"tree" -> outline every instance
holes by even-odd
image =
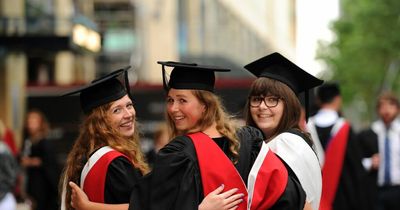
[[[377,95],[384,89],[389,89],[399,93],[400,83],[398,79],[400,65],[400,1],[396,0],[382,0],[378,1],[370,0],[341,0],[342,6],[341,17],[333,23],[332,28],[336,36],[336,40],[329,44],[319,48],[318,57],[325,61],[330,70],[333,74],[333,78],[340,82],[343,94],[345,105],[350,105],[356,100],[361,100],[365,102],[366,108],[359,113],[363,120],[371,120]]]

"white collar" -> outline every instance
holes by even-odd
[[[321,127],[327,127],[331,126],[336,122],[339,117],[338,113],[334,110],[330,109],[322,109],[318,111],[318,112],[314,117],[314,121],[316,126]]]

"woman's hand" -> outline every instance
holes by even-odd
[[[312,203],[305,202],[305,206],[304,206],[303,210],[313,210],[311,204]]]
[[[237,188],[234,188],[223,193],[224,185],[222,185],[216,189],[212,192],[207,195],[200,204],[199,206],[199,210],[234,210],[238,208],[238,205],[243,201],[242,197],[245,195],[243,193],[235,194],[238,190]]]
[[[127,210],[129,206],[129,204],[108,204],[92,202],[90,201],[85,193],[79,186],[72,182],[69,182],[69,186],[71,187],[71,205],[74,209],[79,210]]]
[[[69,182],[69,186],[71,187],[71,206],[76,209],[79,210],[83,210],[87,209],[86,207],[88,206],[90,202],[87,196],[81,188],[73,182]]]

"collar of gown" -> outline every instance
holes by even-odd
[[[316,126],[321,127],[327,127],[331,126],[336,122],[339,117],[338,113],[334,110],[328,109],[321,109],[315,116],[315,122]]]

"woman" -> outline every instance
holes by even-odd
[[[25,171],[26,179],[26,191],[29,198],[32,202],[33,209],[38,210],[52,210],[57,208],[57,184],[59,177],[59,173],[60,171],[56,159],[55,153],[47,137],[49,130],[49,124],[43,112],[37,109],[33,109],[27,112],[25,123],[25,140],[23,144],[20,160],[21,165]]]
[[[81,126],[79,135],[71,151],[68,156],[62,181],[63,189],[62,209],[73,209],[70,202],[71,189],[65,187],[66,181],[72,181],[81,185],[91,200],[98,202],[105,203],[123,204],[129,202],[131,191],[138,182],[141,177],[149,172],[149,169],[139,145],[139,137],[136,126],[135,118],[136,114],[128,89],[127,72],[128,67],[114,72],[102,78],[95,80],[89,85],[65,95],[80,93],[80,98],[81,106],[86,116]],[[121,74],[126,78],[124,86],[118,78]]]
[[[223,190],[219,185],[223,184],[228,189],[237,188],[218,195],[227,199],[225,203],[212,209],[247,209],[246,188],[242,178],[246,179],[255,156],[251,152],[258,144],[262,137],[261,133],[254,129],[249,128],[237,129],[224,110],[218,97],[213,93],[215,77],[214,71],[228,71],[219,68],[172,62],[159,62],[163,67],[163,77],[166,78],[164,66],[174,67],[169,81],[164,80],[164,86],[167,92],[167,121],[174,138],[170,143],[160,150],[157,156],[152,173],[133,192],[129,208],[137,210],[142,209],[205,209],[210,206],[206,203],[213,203],[209,198]],[[77,198],[77,202],[82,202],[81,198]],[[141,203],[133,202],[142,199]]]
[[[276,202],[271,202],[270,209],[302,209],[306,200],[306,209],[310,203],[313,210],[317,210],[321,193],[321,173],[317,158],[311,146],[312,142],[308,134],[304,133],[299,126],[301,111],[301,104],[296,94],[307,91],[311,88],[320,85],[322,81],[312,76],[278,53],[274,53],[257,60],[245,66],[245,68],[258,77],[252,84],[246,106],[246,120],[247,124],[258,128],[264,133],[264,143],[249,175],[249,197],[253,196],[250,192],[264,191],[264,186],[256,184],[260,180],[268,178],[271,180],[277,179],[277,187],[274,191],[276,198]],[[263,174],[261,165],[265,160],[270,164],[266,167],[273,167],[274,170],[280,172],[275,174]],[[261,204],[265,198],[259,197],[254,192],[253,202],[258,200]],[[282,203],[282,199],[289,201]]]

